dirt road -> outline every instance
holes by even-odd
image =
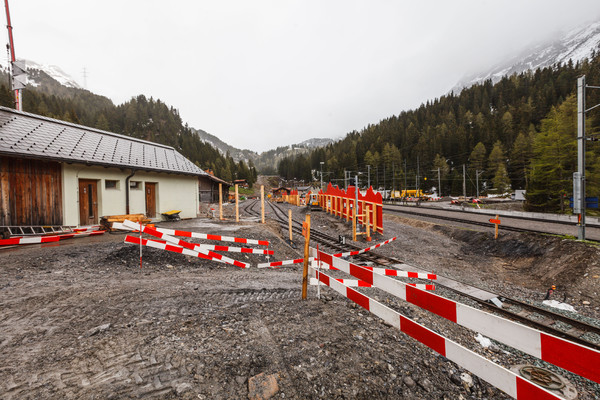
[[[507,398],[502,393],[474,377],[470,387],[459,377],[463,370],[332,292],[325,292],[325,299],[317,300],[311,287],[309,301],[300,301],[301,266],[276,269],[244,269],[151,249],[144,249],[143,268],[139,267],[139,248],[123,243],[123,234],[108,234],[101,236],[67,241],[43,247],[38,245],[0,251],[0,286],[0,397],[4,399],[41,398],[72,399],[136,398],[233,399],[259,395],[276,398],[408,398],[412,399]],[[300,255],[284,243],[282,233],[275,225],[216,223],[206,220],[191,220],[169,225],[194,231],[270,240],[277,260],[296,258]],[[456,336],[470,342],[472,334],[435,320],[436,328],[455,332]],[[411,317],[427,320],[426,313],[408,305],[392,304]],[[265,261],[265,256],[233,254],[233,258],[254,264]],[[397,223],[397,229],[414,231],[419,228]],[[446,238],[457,252],[462,242]]]

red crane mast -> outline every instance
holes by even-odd
[[[7,26],[9,38],[9,45],[11,57],[11,71],[13,71],[13,75],[12,78],[14,83],[14,64],[16,60],[15,55],[12,27],[10,17],[9,7],[8,0],[5,0],[5,6],[7,21]],[[20,89],[14,89],[15,101],[15,108],[19,111],[22,107],[20,92]]]

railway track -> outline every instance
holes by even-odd
[[[436,286],[452,292],[457,295],[474,301],[486,310],[499,314],[545,332],[595,349],[600,351],[600,327],[533,305],[499,294],[494,295],[501,303],[501,308],[494,302],[489,301],[490,293],[479,288],[447,278],[438,276]],[[363,248],[350,244],[340,244],[338,239],[326,233],[311,228],[311,240],[320,245],[325,251],[336,252],[343,252],[360,250]],[[356,264],[371,263],[401,269],[404,262],[395,258],[369,252],[354,256]],[[288,226],[288,215],[275,204],[268,202],[268,207],[271,213],[265,209],[267,216],[268,214],[286,230]],[[259,202],[254,201],[243,206],[243,211],[250,215],[260,215]],[[302,228],[302,222],[292,219],[292,230],[297,234],[301,234]],[[478,293],[488,293],[483,299]],[[417,268],[410,267],[410,271],[418,271]]]
[[[453,222],[491,229],[494,227],[487,221],[479,221],[472,219],[475,217],[482,217],[487,219],[491,215],[475,215],[458,210],[436,209],[431,209],[424,207],[393,205],[384,205],[383,209],[386,213],[398,215],[407,215],[432,219]],[[512,216],[505,219],[526,221],[537,226],[541,224],[553,225],[562,227],[563,229],[557,228],[553,230],[511,226],[504,223],[500,225],[500,229],[506,231],[531,233],[540,234],[564,234],[568,235],[572,233],[564,230],[569,229],[577,229],[573,224],[563,221],[550,221],[533,218],[524,218]],[[587,226],[587,241],[600,242],[600,237],[597,233],[598,228],[594,226]],[[438,214],[441,212],[452,214],[452,216]]]

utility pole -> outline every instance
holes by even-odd
[[[385,200],[386,196],[385,197],[386,189],[386,171],[385,164],[384,162],[383,175],[384,180],[383,185],[383,189],[384,195],[383,197]]]
[[[320,187],[322,191],[323,189],[323,166],[324,162],[321,161],[320,164],[320,170],[321,178]]]
[[[83,70],[84,87],[84,89],[87,89],[87,80],[88,72],[87,74],[87,69],[84,65]]]
[[[577,122],[578,128],[577,132],[578,158],[578,172],[574,174],[574,191],[573,196],[574,200],[574,213],[579,212],[579,219],[578,240],[585,240],[585,216],[586,212],[585,187],[585,128],[585,88],[586,90],[585,76],[580,76],[577,83],[578,92],[577,96],[578,104]],[[576,189],[579,189],[576,195]],[[575,204],[578,200],[579,204]]]
[[[438,197],[442,198],[441,189],[441,182],[440,173],[440,169],[438,166],[437,170],[438,174]]]
[[[463,193],[464,201],[466,201],[466,166],[467,165],[463,164]]]
[[[367,165],[368,171],[368,180],[367,189],[370,188],[371,184],[370,186],[370,165]]]
[[[405,159],[404,162],[404,191],[405,189],[404,196],[402,197],[406,197],[407,189],[408,191],[407,182],[407,159]]]
[[[392,164],[393,168],[393,172],[392,181],[393,179],[392,186],[392,194],[396,195],[395,194],[395,163]]]
[[[419,173],[420,175],[419,166],[419,157],[417,154],[417,166],[416,183],[416,197],[420,197],[419,194]]]

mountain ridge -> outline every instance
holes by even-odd
[[[593,55],[600,45],[600,20],[592,23],[579,26],[566,31],[558,38],[539,43],[520,52],[506,62],[498,64],[484,72],[470,75],[460,80],[449,92],[457,94],[463,89],[489,79],[496,84],[502,77],[521,73],[529,70],[534,71],[538,69],[560,64],[565,64],[571,61],[575,63]]]

